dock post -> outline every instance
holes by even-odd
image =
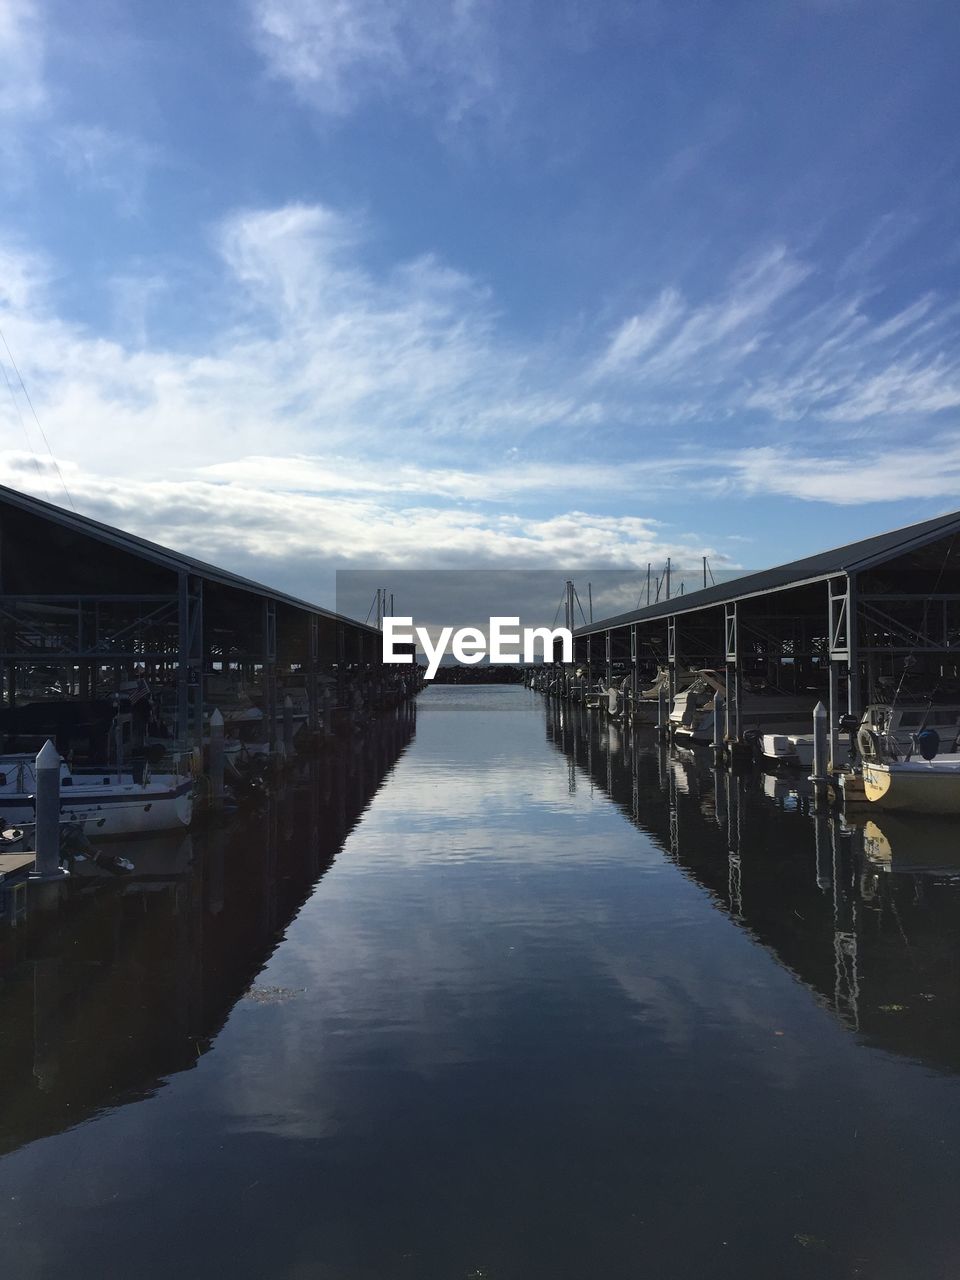
[[[813,769],[809,779],[816,784],[825,784],[828,780],[828,754],[827,711],[822,701],[818,701],[813,713],[813,723],[814,745]]]
[[[211,785],[211,807],[218,811],[222,809],[224,797],[224,776],[225,742],[224,719],[219,708],[215,708],[209,719],[208,771]]]
[[[294,711],[292,699],[289,694],[284,697],[283,708],[283,742],[285,754],[290,755],[293,751],[294,729]]]
[[[713,712],[713,752],[715,761],[719,763],[724,758],[724,735],[726,723],[725,700],[722,693],[718,690],[714,697]]]
[[[48,739],[36,758],[36,825],[35,829],[36,863],[34,878],[42,880],[61,879],[66,873],[60,868],[60,773],[61,759],[52,740]]]

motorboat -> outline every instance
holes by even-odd
[[[868,801],[888,810],[922,814],[945,815],[960,814],[960,753],[948,753],[933,759],[863,760],[863,790]]]
[[[740,700],[740,734],[751,730],[759,734],[801,732],[812,723],[813,710],[819,694],[811,691],[798,695],[785,694],[770,688],[758,689],[742,688]],[[703,668],[689,686],[676,694],[670,712],[670,722],[676,740],[687,745],[708,745],[714,741],[714,702],[717,695],[725,696],[725,681],[723,673]]]
[[[913,736],[924,728],[934,729],[943,744],[956,744],[960,733],[960,703],[937,704],[914,702],[900,703],[876,703],[868,705],[861,720],[860,728],[890,740],[899,756],[911,751]],[[809,772],[813,764],[814,737],[812,731],[803,733],[781,734],[764,734],[761,739],[761,749],[764,762],[771,765],[800,768]]]
[[[864,731],[885,740],[888,752],[891,746],[897,755],[905,755],[913,749],[915,737],[928,730],[936,734],[946,754],[955,751],[960,735],[960,702],[939,704],[914,702],[902,703],[870,703],[864,712],[858,734],[858,745],[864,755],[861,739]]]
[[[666,690],[669,697],[670,679],[670,671],[668,666],[661,666],[658,670],[655,678],[650,686],[638,692],[632,703],[633,719],[636,724],[656,724],[658,719],[661,690]],[[692,670],[678,671],[676,678],[676,686],[678,690],[684,690],[697,680],[700,673]]]
[[[861,756],[864,793],[868,802],[887,810],[942,815],[960,814],[960,754],[957,750],[957,724],[947,722],[948,733],[945,740],[929,722],[913,735],[905,750],[895,733],[872,727],[876,723],[890,724],[890,718],[872,722],[865,716],[857,735],[857,745]]]

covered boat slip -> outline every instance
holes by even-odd
[[[304,692],[304,724],[317,729],[338,672],[380,663],[379,635],[376,630],[146,540],[0,486],[0,660],[4,690],[0,721],[4,750],[36,750],[36,738],[55,737],[62,753],[72,746],[89,763],[106,764],[112,745],[108,738],[117,694],[122,694],[137,733],[139,690],[147,687],[163,734],[178,749],[192,750],[202,743],[205,721],[216,704],[206,693],[208,680],[221,697],[226,683],[254,693],[262,707],[263,737],[270,745],[278,739],[286,689],[292,686]]]
[[[860,719],[867,705],[898,699],[922,706],[960,701],[960,511],[758,573],[754,573],[579,628],[575,632],[575,663],[608,680],[630,673],[633,689],[642,689],[659,663],[668,666],[671,696],[677,692],[678,673],[687,668],[712,668],[721,674],[725,696],[726,739],[737,743],[750,726],[745,711],[746,691],[769,691],[808,699],[810,714],[818,700],[828,707],[833,759],[840,759],[839,721],[847,714]]]

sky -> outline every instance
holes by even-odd
[[[325,604],[333,601],[335,568],[557,568],[584,578],[592,567],[677,563],[757,569],[960,507],[960,178],[956,131],[960,92],[960,13],[938,0],[427,0],[126,0],[0,0],[0,481]]]

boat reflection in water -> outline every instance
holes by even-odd
[[[840,1021],[872,1046],[909,1056],[941,1071],[960,1072],[960,846],[955,819],[878,814],[872,807],[853,818],[842,818],[818,802],[807,779],[714,769],[711,753],[673,752],[659,744],[649,730],[621,733],[572,708],[547,704],[547,738],[569,758],[569,786],[596,785],[741,927],[809,988]]]
[[[172,1074],[194,1068],[280,941],[287,926],[335,858],[345,838],[415,733],[416,704],[409,704],[372,725],[363,738],[342,743],[329,755],[303,761],[281,793],[258,812],[238,816],[224,827],[109,845],[133,863],[133,874],[118,879],[90,864],[77,864],[66,902],[51,916],[34,910],[26,927],[0,931],[0,1154],[75,1126],[106,1109],[154,1095]]]
[[[956,818],[927,816],[919,817],[871,811],[862,817],[863,850],[872,865],[889,872],[953,877],[960,881],[960,824]]]

